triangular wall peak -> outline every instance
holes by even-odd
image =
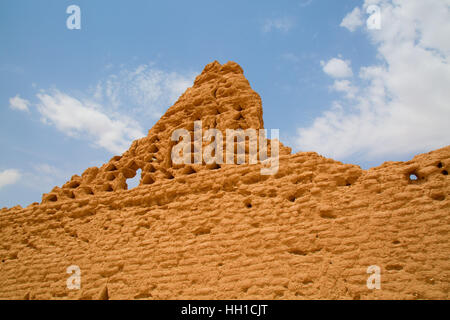
[[[120,156],[116,156],[99,168],[95,167],[88,168],[81,176],[76,175],[61,187],[56,187],[49,193],[43,195],[42,202],[53,202],[89,196],[95,194],[124,190],[128,188],[126,180],[135,177],[138,168],[142,171],[140,185],[147,185],[161,179],[172,179],[176,176],[190,174],[203,170],[212,170],[219,169],[221,165],[173,165],[171,159],[171,152],[175,142],[171,140],[172,131],[179,129],[185,129],[193,133],[195,121],[201,121],[203,131],[213,128],[220,130],[225,133],[226,129],[253,129],[257,130],[264,129],[262,104],[260,96],[253,90],[244,75],[242,68],[236,62],[228,62],[222,65],[215,61],[205,66],[201,74],[197,76],[192,87],[188,88],[157,122],[149,131],[146,137],[134,141],[129,149]],[[291,149],[280,144],[280,154],[290,154]],[[269,152],[271,152],[269,139]]]

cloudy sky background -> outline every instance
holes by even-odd
[[[366,169],[388,161],[407,161],[415,155],[448,145],[450,134],[450,0],[364,0],[319,1],[315,0],[241,2],[198,1],[194,2],[168,1],[156,4],[145,0],[128,2],[92,1],[9,0],[0,2],[0,148],[0,206],[26,205],[41,200],[41,195],[91,166],[98,166],[126,150],[134,139],[144,136],[164,112],[193,81],[206,64],[214,60],[224,63],[230,60],[240,63],[252,87],[262,96],[265,128],[279,128],[281,140],[296,151],[313,151],[344,162],[355,163]],[[66,9],[71,3],[81,7],[81,30],[68,30]],[[368,7],[376,4],[380,9],[380,29],[370,29]]]

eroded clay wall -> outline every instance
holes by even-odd
[[[0,298],[7,299],[267,299],[448,299],[450,278],[449,254],[450,208],[449,191],[450,147],[419,155],[407,162],[387,162],[381,166],[365,171],[354,165],[341,163],[310,152],[291,154],[289,148],[281,146],[280,166],[276,175],[262,176],[259,165],[187,166],[173,166],[167,158],[171,130],[199,119],[213,126],[262,129],[262,111],[259,98],[248,85],[239,66],[233,63],[222,65],[214,63],[207,66],[196,82],[149,132],[149,136],[133,143],[130,150],[99,168],[90,168],[81,177],[75,176],[66,184],[43,196],[43,201],[24,208],[17,207],[0,210]],[[381,289],[370,290],[366,285],[367,268],[372,265],[381,267]],[[81,290],[68,289],[66,268],[73,264],[81,269]],[[141,185],[127,191],[126,181],[139,167],[143,170]],[[250,104],[238,111],[232,107],[242,98]],[[212,116],[211,110],[220,111]]]

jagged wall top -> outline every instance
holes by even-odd
[[[174,166],[171,162],[171,150],[174,144],[171,140],[171,135],[174,130],[183,128],[193,132],[194,128],[194,121],[201,120],[203,130],[215,128],[225,132],[226,129],[244,129],[252,128],[257,130],[264,128],[261,98],[251,87],[243,73],[243,69],[235,62],[228,62],[222,66],[219,62],[215,61],[205,66],[201,74],[197,76],[192,87],[188,88],[151,129],[146,137],[134,141],[129,149],[121,156],[115,156],[110,161],[99,168],[95,167],[89,168],[80,176],[76,175],[61,187],[56,187],[49,193],[43,195],[42,202],[51,202],[82,197],[103,192],[109,192],[127,189],[126,180],[135,176],[138,169],[142,169],[140,184],[151,184],[160,179],[172,179],[179,175],[191,174],[199,170],[218,169],[218,165],[205,166],[201,165],[182,165]],[[280,154],[289,154],[292,150],[280,144]]]

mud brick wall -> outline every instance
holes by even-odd
[[[170,135],[175,128],[187,127],[192,131],[192,122],[201,119],[205,128],[263,128],[261,100],[246,80],[240,67],[234,63],[220,64],[216,62],[208,65],[192,86],[149,132],[148,136],[134,142],[129,150],[99,168],[91,168],[43,196],[43,201],[24,208],[19,206],[0,210],[0,299],[317,299],[449,299],[450,279],[450,179],[450,146],[418,156],[407,162],[389,162],[369,170],[325,158],[313,152],[291,153],[290,148],[281,145],[280,167],[276,175],[260,175],[261,165],[173,165],[169,159],[171,146]],[[381,267],[381,289],[368,290],[366,269],[373,264]],[[81,271],[81,290],[68,290],[66,267],[78,265]],[[135,176],[138,169],[142,170],[140,186],[127,191],[126,179]]]

